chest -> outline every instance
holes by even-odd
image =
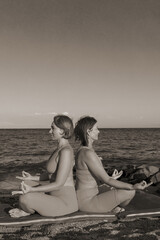
[[[52,173],[56,172],[58,165],[59,159],[59,155],[57,151],[53,152],[53,153],[49,159],[47,163],[46,168],[48,172],[48,173]]]

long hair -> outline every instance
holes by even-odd
[[[88,136],[87,130],[91,130],[97,121],[95,118],[88,116],[82,118],[76,123],[74,132],[75,136],[75,140],[80,140],[82,145],[84,146],[88,146],[88,138],[87,134]]]
[[[72,137],[74,130],[73,123],[72,121],[68,116],[64,115],[56,115],[53,120],[56,126],[64,131],[64,133],[63,138],[66,139],[70,139]]]

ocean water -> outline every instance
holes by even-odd
[[[99,156],[103,158],[103,162],[104,166],[136,165],[145,164],[154,165],[160,167],[160,129],[156,129],[152,128],[153,129],[100,129],[99,140],[95,142],[94,146],[96,151]],[[49,156],[56,147],[56,142],[53,141],[49,133],[49,129],[0,129],[0,164],[7,164],[13,162],[18,164],[22,164],[26,161],[30,163],[35,162],[41,162],[47,160]],[[75,153],[79,145],[72,140],[71,143],[75,151]]]

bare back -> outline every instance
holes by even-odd
[[[87,156],[86,155],[86,151],[93,151],[87,147],[81,147],[78,151],[76,157],[76,188],[77,190],[91,188],[97,188],[97,182],[95,177],[89,169],[86,163],[85,162]]]

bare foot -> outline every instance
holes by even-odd
[[[23,194],[23,191],[12,191],[12,193],[10,194],[14,195],[19,194]]]
[[[31,213],[28,213],[18,208],[13,208],[15,209],[11,209],[9,212],[10,216],[13,218],[17,218],[31,215]]]
[[[116,207],[111,211],[116,214],[126,211],[125,210],[125,209],[118,206]]]

